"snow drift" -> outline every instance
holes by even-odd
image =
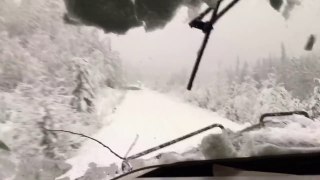
[[[222,134],[216,135],[211,135],[204,138],[200,146],[204,155],[208,159],[213,159],[229,157],[246,157],[268,155],[272,155],[296,153],[302,153],[320,151],[320,133],[318,130],[320,126],[320,122],[316,120],[312,120],[303,116],[298,115],[295,115],[283,118],[270,118],[265,128],[239,133],[226,130]]]

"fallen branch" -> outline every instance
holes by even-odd
[[[122,157],[111,149],[110,147],[104,144],[100,141],[89,136],[79,133],[71,132],[72,131],[60,130],[54,130],[46,129],[47,131],[58,132],[63,132],[67,133],[81,136],[92,140],[98,143],[109,150],[110,152],[120,159],[124,160],[127,158]]]

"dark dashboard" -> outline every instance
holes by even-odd
[[[139,173],[139,170],[135,170],[129,174],[124,175],[118,179],[122,179],[166,179],[193,179],[197,180],[214,179],[229,179],[232,177],[233,180],[244,179],[298,179],[319,179],[320,171],[320,153],[303,153],[299,154],[279,155],[256,157],[223,159],[196,161],[180,162],[166,165],[162,165],[157,168],[155,166],[152,170],[145,168]],[[136,176],[129,176],[130,174],[135,175],[132,173],[137,173]]]

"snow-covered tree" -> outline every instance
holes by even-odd
[[[310,115],[314,118],[319,118],[320,116],[320,80],[316,78],[314,80],[315,85],[312,96],[308,99],[307,99],[303,102],[306,104],[306,108],[309,112]]]
[[[82,140],[68,135],[49,133],[44,129],[76,129],[89,135],[96,130],[100,124],[99,114],[96,109],[95,104],[98,92],[105,88],[113,89],[121,86],[122,80],[121,64],[117,53],[111,50],[109,40],[100,36],[101,30],[91,27],[77,27],[65,24],[62,17],[66,11],[63,0],[44,1],[40,0],[24,0],[18,5],[10,1],[6,0],[0,2],[0,80],[0,110],[4,114],[0,116],[1,129],[6,130],[0,135],[7,139],[2,140],[16,153],[27,156],[42,155],[52,158],[66,158],[72,150],[77,148]],[[105,107],[106,112],[114,107]],[[112,90],[107,92],[114,93]]]

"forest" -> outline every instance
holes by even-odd
[[[66,135],[46,131],[45,129],[58,129],[65,128],[76,129],[80,132],[90,134],[101,126],[103,115],[111,112],[121,96],[122,92],[113,89],[122,85],[121,63],[117,53],[111,50],[108,39],[99,37],[101,31],[92,27],[66,25],[62,19],[65,7],[62,1],[44,1],[40,0],[24,1],[19,6],[10,0],[0,1],[0,100],[0,139],[5,138],[7,144],[11,150],[26,157],[43,155],[44,157],[56,159],[65,159],[80,146],[81,139]],[[107,111],[102,115],[96,107],[97,99],[101,90],[105,90],[104,94],[110,97],[106,105]]]
[[[277,56],[263,58],[253,63],[249,63],[238,58],[233,67],[226,70],[217,71],[215,77],[208,77],[209,83],[198,85],[190,92],[185,90],[189,75],[185,70],[174,74],[167,80],[157,84],[151,84],[151,86],[163,92],[168,92],[177,96],[182,96],[185,100],[203,108],[217,112],[227,118],[236,122],[244,123],[249,122],[253,123],[258,122],[259,118],[263,113],[284,111],[305,110],[314,118],[318,118],[320,114],[319,103],[320,93],[320,83],[319,79],[320,75],[320,58],[318,54],[313,53],[295,58],[287,57],[285,45],[278,45],[281,50],[281,54]]]

